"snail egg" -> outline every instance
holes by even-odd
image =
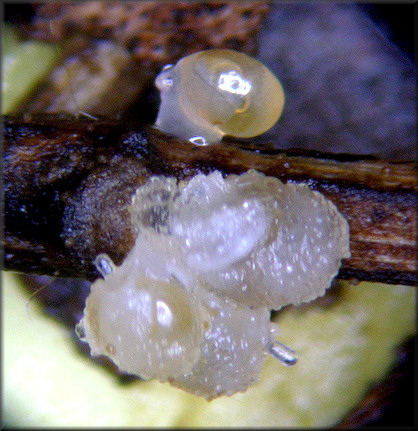
[[[117,268],[103,280],[99,279],[92,285],[90,294],[87,300],[83,318],[77,329],[82,338],[89,343],[92,355],[105,355],[111,358],[121,370],[140,376],[145,379],[157,377],[163,382],[170,377],[189,373],[200,357],[200,345],[203,341],[204,333],[210,325],[208,318],[199,304],[193,300],[193,295],[187,292],[174,280],[168,282],[147,277],[139,272],[123,265]]]
[[[93,283],[86,305],[83,318],[76,329],[80,338],[89,343],[92,355],[105,355],[112,359],[121,370],[140,376],[145,379],[156,378],[209,400],[222,395],[231,395],[239,391],[245,391],[247,387],[257,381],[268,350],[273,345],[270,312],[266,307],[252,308],[228,299],[219,297],[203,288],[197,281],[182,274],[182,260],[168,259],[168,253],[161,253],[161,235],[151,231],[140,232],[134,246],[120,267],[115,266],[105,254],[95,260],[99,268],[108,268],[103,272],[105,279],[100,279]],[[169,241],[162,242],[166,248],[175,245]],[[186,280],[186,284],[182,284],[179,279]],[[113,267],[111,273],[106,270]]]
[[[165,220],[165,230],[173,240],[179,241],[184,262],[197,279],[209,289],[251,306],[267,306],[271,309],[278,309],[285,305],[310,301],[324,294],[339,269],[342,259],[350,256],[348,223],[331,202],[304,184],[285,184],[275,178],[251,170],[242,175],[230,175],[225,179],[216,171],[209,175],[197,175],[186,183],[180,183],[178,193],[172,191],[170,202],[170,211]],[[142,198],[139,205],[133,212],[139,212],[144,206],[155,205],[154,212],[159,213],[160,202],[149,203]],[[172,186],[171,182],[166,183],[162,180],[159,184],[161,194]]]
[[[284,93],[281,84],[272,72],[260,62],[242,53],[226,49],[211,49],[186,56],[175,65],[166,66],[157,77],[155,83],[161,94],[161,102],[155,126],[164,132],[200,145],[219,142],[224,135],[247,138],[261,134],[270,129],[277,121],[281,114],[284,104]]]
[[[227,299],[222,299],[213,295],[208,294],[204,300],[206,305],[214,316],[211,329],[205,337],[201,347],[201,357],[189,375],[180,376],[170,380],[170,384],[209,400],[224,395],[230,396],[237,392],[243,392],[260,378],[260,372],[266,358],[266,353],[272,344],[271,336],[272,330],[269,310],[265,307],[254,309]]]
[[[214,289],[238,301],[255,306],[265,305],[272,309],[278,309],[285,305],[311,301],[324,293],[337,273],[341,264],[341,259],[349,257],[349,227],[347,221],[339,212],[333,203],[323,197],[320,193],[313,191],[305,184],[285,184],[275,178],[270,178],[255,171],[250,171],[245,175],[239,176],[231,175],[226,179],[238,202],[246,202],[249,196],[258,195],[265,208],[266,212],[272,220],[264,236],[258,240],[248,254],[227,268],[208,271],[202,267],[199,272],[200,281],[204,280]],[[267,219],[258,219],[259,224],[267,223]],[[204,233],[196,231],[195,235],[200,238]],[[183,207],[183,211],[187,212],[188,207]],[[199,177],[195,177],[194,181],[199,181]]]

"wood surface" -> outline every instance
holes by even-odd
[[[181,179],[219,169],[224,174],[240,174],[252,168],[286,182],[304,182],[330,199],[346,217],[350,226],[350,245],[352,257],[343,261],[339,278],[411,285],[416,285],[416,194],[417,190],[416,163],[380,160],[372,156],[322,153],[315,151],[289,150],[283,151],[274,148],[274,142],[256,146],[248,140],[225,139],[220,145],[199,146],[172,138],[149,126],[99,119],[54,114],[44,115],[6,116],[4,123],[4,221],[5,269],[27,273],[94,279],[99,275],[92,263],[97,254],[106,252],[118,265],[133,245],[135,236],[127,208],[136,189],[152,175],[174,176]]]

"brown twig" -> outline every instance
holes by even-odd
[[[118,265],[133,245],[135,236],[127,209],[134,191],[152,174],[168,175],[183,179],[199,173],[208,173],[216,169],[226,174],[241,173],[253,168],[284,181],[304,182],[330,199],[346,217],[350,226],[350,242],[352,257],[343,261],[339,277],[413,285],[416,281],[416,164],[412,162],[389,162],[370,157],[293,150],[289,151],[274,150],[267,146],[256,148],[242,142],[228,140],[218,145],[201,147],[166,136],[151,127],[133,127],[116,122],[54,115],[26,117],[5,117],[4,157],[5,225],[5,268],[14,271],[94,279],[98,274],[92,263],[97,254],[105,251]]]

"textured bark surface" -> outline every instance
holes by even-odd
[[[128,211],[133,192],[152,175],[174,176],[180,179],[188,178],[198,173],[208,173],[217,169],[225,174],[242,173],[252,168],[285,181],[304,182],[330,199],[346,217],[350,226],[350,242],[352,257],[343,261],[339,277],[413,285],[416,281],[416,163],[383,161],[371,157],[292,150],[280,151],[268,145],[256,148],[246,141],[225,140],[222,144],[202,147],[171,138],[150,127],[132,126],[111,121],[53,115],[45,116],[5,117],[4,162],[5,223],[5,268],[14,271],[93,279],[99,275],[92,263],[97,254],[105,252],[119,265],[134,243],[134,233]]]
[[[256,52],[256,35],[269,9],[269,3],[246,1],[225,3],[219,2],[204,3],[187,1],[167,2],[144,1],[108,2],[97,1],[95,2],[53,2],[38,5],[36,15],[26,30],[32,38],[51,41],[59,41],[69,36],[82,35],[83,40],[102,39],[109,40],[130,50],[134,59],[144,67],[158,71],[166,64],[176,62],[184,56],[203,49],[220,47],[233,49],[252,55]]]

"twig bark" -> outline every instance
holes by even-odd
[[[4,152],[5,240],[5,269],[23,272],[92,279],[99,276],[92,263],[97,254],[105,251],[119,265],[133,244],[135,236],[128,212],[128,208],[133,192],[152,175],[168,175],[183,179],[199,173],[208,173],[216,169],[226,174],[244,172],[252,168],[285,181],[304,182],[330,199],[346,217],[350,226],[350,244],[352,257],[343,261],[339,277],[413,285],[416,281],[416,199],[417,183],[415,162],[385,161],[370,157],[293,150],[289,151],[275,150],[268,146],[256,148],[242,141],[226,140],[223,144],[201,147],[166,136],[151,127],[131,126],[112,121],[53,115],[44,116],[5,117]]]

